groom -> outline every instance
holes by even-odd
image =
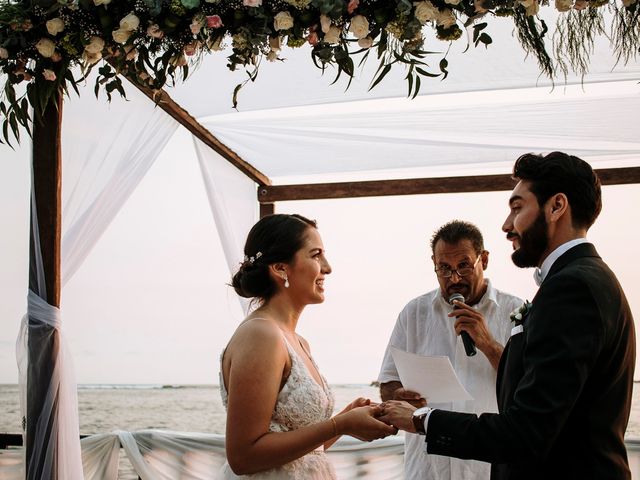
[[[500,360],[497,384],[499,413],[477,415],[421,408],[417,410],[405,402],[385,401],[382,420],[403,430],[425,434],[427,453],[492,462],[492,480],[561,479],[631,479],[624,441],[624,435],[630,412],[635,360],[635,340],[633,320],[626,298],[616,278],[585,237],[601,210],[600,182],[591,167],[581,159],[557,151],[544,156],[525,154],[514,165],[514,178],[519,181],[509,200],[510,212],[502,228],[515,248],[511,258],[518,267],[536,267],[535,278],[540,287],[530,306],[522,308],[515,319],[512,334]]]

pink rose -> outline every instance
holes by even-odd
[[[262,0],[243,0],[243,4],[244,6],[253,7],[257,7],[262,5]]]
[[[223,26],[223,23],[220,16],[218,15],[211,15],[206,17],[207,23],[207,27],[212,28],[219,28]]]
[[[42,73],[43,73],[44,78],[49,81],[55,81],[56,79],[56,75],[53,71],[48,69],[44,69]]]
[[[62,60],[62,56],[60,53],[56,52],[55,51],[51,57],[51,60],[54,62],[58,62]]]
[[[348,4],[347,9],[348,14],[352,14],[357,8],[359,5],[359,0],[350,0]]]
[[[311,31],[307,37],[307,41],[313,46],[317,45],[319,43],[319,39],[317,34],[315,31]]]
[[[582,10],[588,7],[588,2],[585,0],[578,0],[575,2],[574,9],[577,10]]]

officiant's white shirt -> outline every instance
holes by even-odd
[[[474,400],[440,404],[429,404],[433,408],[477,413],[497,411],[496,390],[496,372],[482,352],[472,357],[467,357],[460,337],[455,334],[454,319],[447,316],[453,309],[442,296],[439,288],[410,301],[399,315],[386,350],[378,379],[380,383],[400,380],[397,370],[390,352],[390,346],[421,355],[441,355],[448,356],[460,380]],[[405,443],[405,479],[455,480],[488,480],[490,473],[490,464],[482,462],[426,454],[424,436],[407,433]],[[487,291],[478,304],[472,306],[483,314],[494,338],[503,345],[507,343],[511,330],[510,313],[524,303],[521,299],[494,288],[488,279]]]

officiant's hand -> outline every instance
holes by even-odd
[[[380,404],[381,412],[378,419],[400,430],[412,433],[416,433],[416,432],[413,422],[413,412],[417,409],[407,402],[401,401],[394,401],[390,400]]]
[[[392,400],[403,401],[409,403],[416,408],[423,407],[427,405],[426,399],[422,397],[419,393],[409,390],[407,390],[401,387],[396,389],[393,393]]]
[[[449,317],[455,317],[456,319],[454,326],[456,334],[459,335],[462,331],[466,331],[472,339],[477,347],[488,359],[494,368],[497,368],[503,350],[503,346],[495,340],[482,313],[466,304],[457,300],[453,302],[455,306],[453,311],[449,313]]]

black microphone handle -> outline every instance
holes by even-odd
[[[472,356],[476,355],[477,351],[474,341],[466,331],[462,331],[460,335],[462,339],[465,351],[467,356]]]

